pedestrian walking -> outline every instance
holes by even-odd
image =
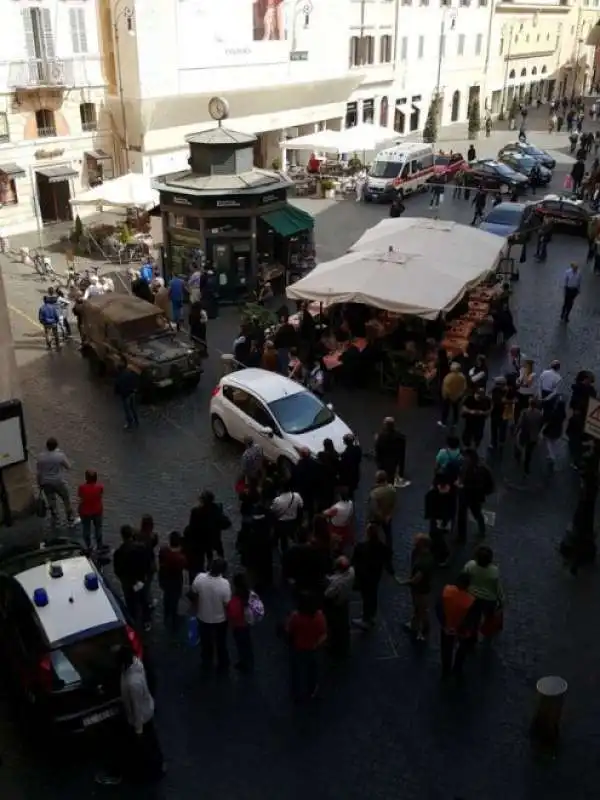
[[[394,514],[396,503],[396,489],[389,481],[385,470],[377,470],[375,477],[375,485],[369,495],[368,514],[369,522],[373,523],[380,528],[383,534],[385,543],[391,553],[393,553],[393,532],[392,527]]]
[[[56,303],[50,302],[48,295],[45,295],[38,311],[38,319],[43,329],[47,349],[51,351],[53,345],[57,352],[60,350],[60,345],[58,329],[60,321],[60,317],[59,310]]]
[[[71,470],[71,465],[65,454],[58,446],[58,442],[54,437],[50,437],[46,442],[45,450],[37,456],[36,471],[38,488],[45,496],[50,513],[53,526],[57,525],[58,520],[57,505],[57,497],[61,499],[64,506],[68,527],[74,527],[80,519],[75,517],[71,503],[69,489],[65,475]]]
[[[184,531],[183,549],[186,556],[190,585],[199,573],[204,572],[215,556],[224,557],[224,552],[222,540],[222,533],[232,527],[231,521],[224,511],[222,505],[216,501],[214,493],[209,490],[205,490],[200,493],[197,505],[191,509],[188,525]]]
[[[483,187],[480,187],[477,192],[473,200],[474,214],[471,222],[471,226],[474,226],[482,220],[487,200],[487,195]]]
[[[354,541],[354,504],[350,497],[346,487],[339,487],[337,491],[337,500],[330,508],[323,511],[323,515],[329,522],[329,529],[332,545],[332,547],[341,553],[349,547]]]
[[[444,586],[438,607],[438,615],[441,627],[440,647],[442,667],[442,676],[446,678],[453,676],[461,679],[465,660],[476,644],[480,613],[473,595],[468,591],[471,581],[471,576],[466,572],[462,572],[457,577],[454,583],[450,583]]]
[[[459,490],[457,516],[457,542],[466,542],[468,513],[470,512],[477,524],[479,537],[484,537],[486,530],[482,507],[486,499],[494,490],[494,482],[489,468],[481,462],[476,451],[469,449],[464,452],[464,462],[458,484]]]
[[[504,604],[504,594],[500,578],[499,569],[495,563],[492,549],[485,545],[479,545],[475,551],[474,558],[466,563],[464,570],[470,577],[468,591],[475,598],[479,619],[489,623],[502,609]]]
[[[560,395],[556,395],[549,403],[544,405],[542,435],[544,440],[547,462],[550,472],[554,471],[558,454],[558,446],[562,437],[567,416],[566,411],[566,404],[564,400]]]
[[[150,623],[150,610],[144,590],[151,572],[148,550],[145,546],[135,539],[134,530],[130,525],[123,525],[120,530],[121,544],[113,553],[113,568],[115,575],[120,582],[126,607],[135,625],[143,625],[146,629]]]
[[[547,250],[552,234],[552,223],[549,217],[545,217],[541,226],[538,232],[535,257],[540,262],[545,262],[547,259]]]
[[[242,520],[236,543],[236,550],[239,554],[241,562],[247,572],[251,584],[259,594],[273,586],[273,553],[270,516],[267,508],[257,492],[252,490],[242,494],[240,512]]]
[[[564,288],[564,299],[561,314],[561,320],[568,323],[575,300],[579,294],[581,289],[581,274],[577,263],[573,261],[565,273],[563,286]]]
[[[547,369],[542,372],[539,379],[539,389],[541,398],[543,402],[550,400],[557,392],[562,382],[561,365],[558,360],[553,360]]]
[[[180,276],[174,276],[170,281],[168,289],[172,312],[172,321],[178,330],[181,328],[185,290],[185,282]]]
[[[394,417],[385,417],[382,427],[375,439],[375,458],[377,469],[385,472],[389,483],[393,484],[397,488],[405,488],[411,484],[405,477],[406,459],[406,437],[397,429]]]
[[[244,451],[241,457],[241,480],[249,485],[258,485],[262,479],[264,474],[264,456],[262,448],[254,441],[252,437],[248,436],[244,438]]]
[[[425,534],[417,534],[414,539],[411,557],[411,570],[409,578],[398,581],[400,585],[409,586],[411,593],[413,611],[411,619],[404,627],[419,642],[424,642],[429,632],[429,618],[430,598],[432,586],[432,579],[435,565],[431,550],[431,543],[429,537]]]
[[[457,481],[460,475],[463,465],[463,455],[460,446],[460,440],[454,433],[447,437],[445,447],[440,448],[436,456],[435,463],[435,471],[436,475],[444,475],[453,482]]]
[[[467,396],[464,401],[462,407],[462,413],[464,421],[463,436],[463,445],[468,448],[478,449],[483,439],[487,420],[491,414],[492,406],[491,398],[487,396],[485,386],[478,386],[473,393]]]
[[[366,538],[355,546],[351,561],[355,576],[355,588],[360,592],[362,603],[362,617],[351,621],[353,626],[365,630],[369,630],[375,625],[378,607],[378,591],[382,576],[385,570],[389,575],[394,576],[394,570],[391,550],[380,538],[379,527],[373,523],[368,523],[366,530]]]
[[[516,383],[517,395],[517,403],[515,409],[514,422],[518,423],[520,415],[524,410],[528,408],[530,399],[536,395],[537,388],[536,385],[537,376],[534,370],[535,365],[533,359],[526,358],[522,360],[521,365]]]
[[[92,530],[96,551],[102,550],[103,544],[102,528],[103,524],[103,507],[104,485],[98,481],[98,476],[96,470],[86,470],[83,483],[79,485],[77,494],[79,499],[79,515],[81,522],[83,540],[87,549],[92,551]]]
[[[435,476],[432,487],[426,492],[424,506],[424,517],[429,523],[429,535],[431,542],[431,549],[432,555],[439,567],[443,567],[447,565],[450,553],[448,546],[447,539],[450,535],[456,519],[457,503],[457,491],[454,480],[447,474],[443,472]]]
[[[306,593],[300,593],[297,598],[296,609],[289,615],[284,628],[289,648],[290,666],[290,687],[293,700],[298,703],[316,698],[318,693],[320,672],[319,654],[327,639],[327,625],[324,613],[318,606],[317,600],[313,595]]]
[[[293,490],[299,493],[302,499],[305,512],[309,519],[315,513],[319,491],[319,482],[321,471],[318,462],[313,458],[309,449],[304,447],[299,450],[299,460],[294,466],[292,472],[291,483]]]
[[[155,781],[161,778],[165,772],[164,759],[154,724],[155,703],[149,688],[143,663],[128,646],[123,646],[118,650],[117,659],[121,671],[120,686],[121,698],[128,732],[127,741],[124,745],[123,755],[126,760],[126,774],[135,782]]]
[[[438,423],[439,426],[446,427],[451,413],[453,425],[457,425],[460,417],[460,406],[467,389],[467,381],[461,370],[461,365],[457,362],[452,362],[450,366],[450,371],[443,380],[441,392],[441,417]]]
[[[540,401],[535,397],[530,397],[528,407],[521,414],[517,423],[515,431],[515,458],[518,463],[522,464],[525,477],[530,474],[532,458],[542,430],[543,424],[543,417]]]
[[[243,674],[250,674],[254,668],[254,655],[251,632],[251,628],[255,620],[254,613],[250,604],[251,592],[246,577],[244,573],[236,573],[233,578],[232,585],[232,596],[227,607],[227,617],[237,651],[237,661],[234,667]]]
[[[202,669],[206,673],[211,671],[216,663],[219,672],[227,672],[229,665],[229,656],[227,648],[227,608],[232,596],[231,587],[225,576],[228,564],[221,557],[213,559],[207,572],[198,574],[192,583],[190,591],[199,626]]]
[[[137,408],[137,397],[139,389],[139,375],[129,368],[126,357],[121,357],[117,370],[115,380],[115,392],[121,401],[125,417],[125,429],[128,430],[139,427],[139,418]]]
[[[335,658],[344,658],[348,656],[350,649],[350,623],[349,604],[355,582],[355,570],[346,556],[339,556],[334,563],[334,572],[327,578],[327,586],[324,593],[324,611],[327,623],[328,637],[328,644],[331,655]]]
[[[292,491],[291,482],[287,480],[282,483],[281,489],[273,501],[270,508],[274,523],[274,544],[283,553],[287,550],[289,543],[295,541],[297,532],[300,525],[303,511],[303,500],[299,493]]]
[[[179,607],[183,591],[184,579],[184,571],[187,566],[185,555],[183,549],[183,536],[177,531],[169,532],[168,544],[161,547],[158,553],[158,582],[163,595],[163,612],[165,627],[173,631],[177,631],[179,627]]]

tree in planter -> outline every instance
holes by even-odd
[[[519,112],[519,104],[516,97],[513,97],[508,116],[510,120],[516,120],[517,116]]]
[[[476,138],[481,128],[481,123],[480,106],[478,97],[475,97],[471,103],[469,108],[468,121],[468,134],[469,138]]]
[[[437,133],[438,113],[440,98],[436,93],[432,98],[423,132],[423,141],[429,143],[434,143],[437,139]]]

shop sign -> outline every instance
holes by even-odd
[[[260,205],[265,205],[277,202],[281,202],[286,200],[286,189],[269,193],[261,196],[259,201]]]
[[[308,51],[290,51],[290,61],[295,62],[308,61]]]
[[[178,205],[183,205],[191,207],[195,204],[187,198],[173,195],[168,200],[170,203]]]
[[[216,208],[241,208],[242,206],[241,202],[231,199],[225,200],[216,200]]]

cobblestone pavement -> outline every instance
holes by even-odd
[[[489,652],[478,652],[469,666],[466,687],[442,691],[439,682],[439,654],[435,638],[423,651],[415,651],[401,630],[410,608],[408,594],[391,582],[383,587],[382,617],[375,635],[353,639],[353,659],[327,674],[322,703],[308,712],[294,712],[287,699],[285,652],[273,633],[282,613],[280,599],[269,600],[267,620],[257,629],[257,671],[254,679],[202,683],[197,652],[165,635],[158,624],[149,639],[158,677],[158,723],[169,765],[167,779],[149,797],[186,800],[208,792],[237,800],[279,800],[380,797],[413,800],[492,800],[530,798],[596,797],[600,775],[597,726],[600,710],[595,663],[600,650],[590,629],[600,610],[600,587],[596,569],[585,570],[575,581],[562,567],[555,548],[571,516],[576,480],[564,459],[553,478],[543,478],[543,465],[538,461],[530,487],[522,487],[509,460],[496,467],[498,491],[488,506],[497,515],[489,536],[505,580],[508,598],[506,630]],[[119,526],[151,511],[161,533],[184,525],[198,487],[211,487],[233,511],[232,485],[239,452],[211,440],[206,407],[216,376],[218,350],[228,351],[236,325],[235,313],[226,311],[209,326],[211,355],[202,384],[195,393],[143,409],[141,430],[124,436],[121,416],[109,387],[92,380],[75,349],[48,355],[32,322],[42,285],[19,274],[18,267],[3,262],[32,444],[38,450],[49,433],[57,435],[80,475],[87,466],[96,466],[106,483],[107,536],[115,543]],[[597,323],[600,313],[600,282],[585,265],[583,290],[567,328],[559,323],[562,272],[572,258],[585,263],[585,244],[578,239],[556,236],[546,265],[523,264],[514,302],[519,344],[542,366],[556,356],[564,362],[567,379],[582,367],[598,370]],[[59,763],[49,764],[27,744],[6,703],[0,714],[1,796],[29,800],[96,796],[84,743],[65,751]],[[411,535],[422,529],[422,498],[430,476],[433,455],[443,440],[433,410],[419,409],[395,414],[408,434],[408,469],[413,485],[401,493],[395,536],[399,572],[406,567]],[[558,673],[569,682],[562,750],[557,760],[541,760],[531,752],[527,732],[537,678]],[[302,202],[316,213],[319,248],[330,257],[339,253],[387,212],[386,207]],[[383,414],[394,412],[393,399],[373,393],[334,394],[335,409],[354,427],[366,449]],[[468,222],[470,211],[465,202],[447,199],[440,216]],[[409,199],[406,213],[429,215],[426,197]],[[373,477],[373,463],[367,459],[361,491],[364,496]],[[454,554],[450,576],[468,557],[470,546]],[[555,183],[561,186],[568,159],[561,150]],[[137,796],[121,788],[103,791],[113,797]]]

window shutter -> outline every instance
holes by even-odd
[[[88,52],[87,33],[85,23],[85,9],[81,8],[71,8],[69,12],[72,46],[73,54],[83,54]]]
[[[28,8],[22,9],[22,14],[24,29],[26,50],[28,59],[34,59],[38,57],[38,54],[36,53],[35,40],[32,15],[38,9]]]
[[[48,60],[53,60],[56,56],[53,36],[50,10],[46,8],[40,9],[41,14],[41,32],[43,47],[43,56]]]

